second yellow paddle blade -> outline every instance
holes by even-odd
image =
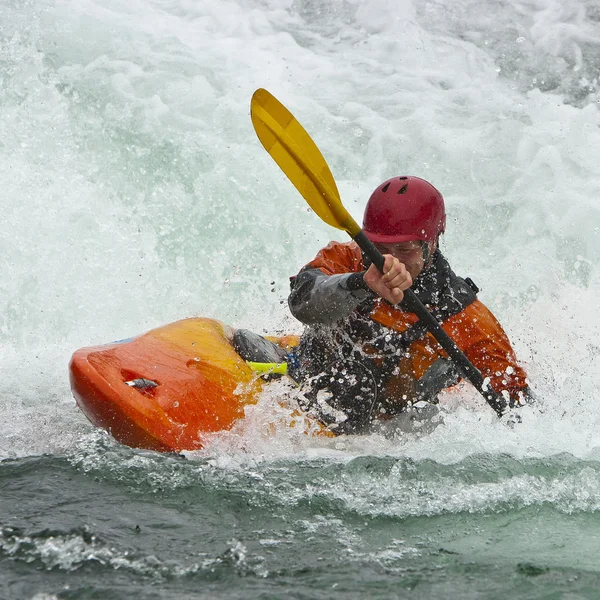
[[[334,179],[328,166],[317,146],[302,126],[287,109],[287,108],[265,89],[258,89],[253,95],[251,103],[251,117],[254,128],[261,143],[311,207],[325,222],[334,227],[345,230],[354,238],[361,230],[343,206]]]

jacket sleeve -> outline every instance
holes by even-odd
[[[521,405],[531,397],[525,372],[519,364],[506,334],[500,324],[491,312],[477,299],[461,313],[450,319],[448,332],[469,359],[480,371],[484,378],[489,378],[490,383],[494,390],[499,393],[507,392],[511,400]]]
[[[303,269],[292,281],[292,290],[288,299],[290,310],[294,317],[308,325],[319,324],[330,325],[347,316],[361,303],[375,296],[372,291],[364,288],[358,278],[362,279],[362,272],[326,275],[320,269],[307,267]]]
[[[373,298],[375,294],[364,284],[362,255],[359,248],[354,242],[348,243],[331,242],[326,248],[322,249],[312,261],[302,269],[298,275],[291,280],[291,291],[288,302],[292,315],[307,325],[319,324],[330,325],[347,316],[361,303]]]

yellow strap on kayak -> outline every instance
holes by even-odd
[[[266,363],[258,362],[246,361],[247,365],[255,372],[259,374],[269,374],[274,373],[283,375],[287,374],[287,362],[277,363]]]

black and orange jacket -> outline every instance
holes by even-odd
[[[355,242],[342,243],[330,242],[292,281],[292,289],[289,299],[290,310],[294,316],[304,323],[317,328],[341,329],[353,336],[357,314],[366,315],[368,321],[388,336],[393,331],[400,343],[404,342],[406,351],[398,361],[398,368],[386,384],[389,395],[404,395],[405,387],[400,381],[401,377],[419,380],[437,359],[448,357],[434,338],[419,323],[416,315],[391,305],[371,292],[353,285],[358,273],[362,273],[366,267],[360,248]],[[523,394],[527,393],[526,373],[518,363],[507,336],[494,315],[476,298],[476,294],[465,281],[454,274],[440,252],[436,250],[433,266],[438,265],[445,278],[436,277],[426,271],[418,276],[412,286],[417,296],[442,323],[443,328],[498,393],[507,392],[512,400],[520,404]],[[363,336],[359,338],[367,347],[370,341]]]

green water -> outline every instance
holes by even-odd
[[[490,598],[561,599],[600,598],[597,551],[600,546],[600,342],[600,203],[600,15],[596,0],[427,0],[130,0],[0,0],[0,555],[0,600],[251,598]],[[421,428],[396,427],[370,436],[323,441],[291,430],[279,403],[290,391],[274,387],[233,431],[209,438],[203,451],[175,457],[128,449],[93,428],[73,403],[67,365],[76,348],[123,339],[179,319],[201,315],[261,333],[300,332],[286,307],[289,279],[330,239],[346,240],[313,214],[257,141],[249,116],[250,97],[259,86],[273,92],[300,119],[326,157],[347,210],[360,222],[366,198],[381,181],[400,173],[425,177],[444,193],[449,218],[442,248],[457,273],[475,280],[482,300],[504,325],[539,401],[513,430],[498,422],[468,385],[443,399],[441,418]]]
[[[600,462],[579,460],[567,455],[517,461],[511,457],[482,455],[444,466],[434,462],[380,457],[360,457],[345,461],[317,457],[219,466],[212,459],[171,457],[129,450],[99,437],[71,456],[45,456],[3,461],[0,466],[2,525],[0,540],[0,597],[5,598],[282,598],[506,598],[596,598],[600,581],[596,553],[600,539],[598,500]]]

